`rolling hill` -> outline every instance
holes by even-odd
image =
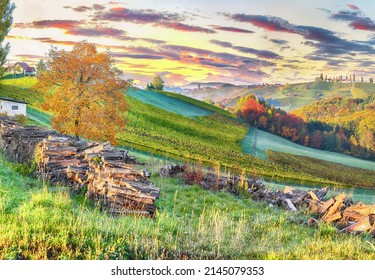
[[[261,99],[267,100],[270,104],[280,108],[286,111],[290,111],[295,110],[311,103],[317,100],[325,99],[337,96],[346,97],[364,98],[370,94],[375,92],[375,84],[365,83],[346,83],[334,82],[314,81],[314,82],[291,84],[281,86],[277,85],[266,86],[258,88],[251,88],[240,86],[222,86],[200,89],[187,89],[181,93],[199,100],[209,100],[222,105],[228,108],[235,108],[237,99],[251,94]]]
[[[240,143],[248,132],[248,126],[242,123],[228,112],[204,102],[198,101],[181,95],[164,92],[151,92],[134,90],[124,94],[129,104],[129,109],[126,113],[128,121],[127,128],[116,135],[121,146],[133,148],[179,161],[188,162],[214,168],[219,168],[239,173],[243,171],[252,176],[292,183],[321,184],[338,185],[342,184],[315,175],[299,171],[295,171],[289,167],[247,154],[243,153]],[[30,89],[8,84],[1,84],[4,94],[11,92],[12,96],[27,96],[32,106],[27,110],[32,123],[46,126],[50,125],[50,115],[42,111],[39,104],[41,96]],[[12,91],[8,91],[7,87],[12,87]],[[18,79],[15,84],[22,83]]]
[[[175,113],[180,114],[187,117],[206,116],[213,114],[213,111],[198,106],[194,104],[190,103],[168,96],[164,94],[152,91],[148,91],[134,88],[130,88],[126,94],[140,101],[157,107],[167,111]]]

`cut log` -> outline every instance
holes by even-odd
[[[312,191],[309,191],[308,194],[311,198],[311,199],[316,201],[320,201],[319,197]]]
[[[103,162],[108,161],[121,161],[125,162],[126,160],[126,152],[121,150],[109,150],[111,151],[106,150],[101,153],[101,159]]]
[[[97,154],[104,151],[105,149],[109,149],[111,146],[109,142],[104,142],[106,143],[99,144],[97,145],[84,150],[85,154]]]
[[[335,203],[330,207],[326,213],[322,218],[322,220],[326,222],[331,222],[340,219],[342,216],[340,212],[341,208],[344,206],[344,202],[347,198],[347,197],[345,193],[341,193],[335,197]]]
[[[285,199],[285,201],[289,210],[293,212],[297,212],[297,209],[291,201],[290,199]]]
[[[331,197],[328,201],[312,200],[309,201],[308,206],[310,212],[313,213],[320,214],[322,215],[326,213],[330,207],[334,204],[335,200],[332,198]]]
[[[159,176],[162,178],[174,177],[178,174],[183,173],[186,167],[184,166],[186,165],[168,164],[170,165],[163,166],[159,171]]]
[[[326,195],[328,192],[328,187],[327,187],[317,190],[312,191],[315,193],[319,200],[323,200],[323,199]]]
[[[288,186],[287,185],[284,189],[284,193],[292,193],[294,189],[295,188],[292,188]]]
[[[365,205],[362,203],[358,203],[356,204],[351,206],[347,208],[343,211],[343,219],[347,222],[357,222],[372,214],[375,214],[375,205]]]
[[[342,216],[341,212],[335,212],[334,214],[327,216],[323,217],[323,221],[327,223],[328,223],[340,220],[342,217]]]
[[[133,164],[124,163],[123,161],[106,161],[103,166],[104,168],[108,167],[111,168],[115,168],[130,169],[134,169],[135,167],[135,165]]]
[[[127,178],[131,177],[138,178],[136,177],[146,178],[145,173],[143,170],[126,169],[122,168],[106,168],[105,170],[106,174],[110,177],[117,178]]]
[[[357,234],[364,232],[369,231],[372,229],[373,225],[371,225],[370,220],[370,216],[367,216],[361,220],[341,230],[341,232],[343,232]]]
[[[118,182],[119,185],[122,186],[133,188],[136,190],[142,192],[140,193],[148,194],[156,198],[159,198],[160,192],[160,190],[153,185],[153,184],[149,182],[149,183],[133,181],[124,179],[120,179]],[[113,181],[116,182],[116,180]]]
[[[320,204],[318,208],[318,213],[323,214],[325,214],[328,210],[335,202],[336,201],[332,198],[331,198],[327,201],[325,201]]]

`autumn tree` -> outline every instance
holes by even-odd
[[[258,118],[266,113],[266,111],[262,104],[261,104],[255,99],[251,98],[247,100],[242,104],[242,106],[241,111],[244,118],[246,120],[252,125],[253,125],[257,122]]]
[[[15,4],[10,2],[9,0],[1,0],[0,3],[0,76],[2,76],[5,70],[2,66],[5,62],[10,49],[10,45],[8,42],[4,47],[3,44],[2,44],[5,38],[5,37],[9,32],[13,21],[13,17],[12,15],[13,11],[15,8]]]
[[[311,136],[310,141],[311,146],[314,148],[320,149],[322,146],[323,141],[323,137],[321,131],[319,130],[315,130]]]
[[[115,133],[124,128],[126,124],[126,120],[124,113],[127,109],[127,104],[121,91],[129,85],[121,77],[122,73],[114,67],[114,59],[107,53],[99,53],[94,45],[86,42],[79,42],[71,51],[59,50],[52,48],[48,54],[47,69],[38,76],[37,89],[42,90],[45,94],[45,108],[53,113],[52,124],[54,128],[62,133],[75,135],[94,140],[100,141],[109,140],[112,144],[116,143]]]

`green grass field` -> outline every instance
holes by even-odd
[[[167,95],[152,91],[141,90],[141,89],[130,88],[126,94],[134,98],[143,102],[173,113],[176,113],[188,117],[207,116],[213,114],[213,111],[207,109],[202,107],[197,106],[194,104],[186,102],[183,100],[174,98]]]
[[[151,93],[151,96],[156,96],[160,102],[166,98],[168,106],[178,104],[178,113],[174,113],[140,101],[128,95],[127,98],[130,108],[126,114],[129,121],[125,131],[118,133],[117,137],[121,146],[131,147],[157,155],[163,156],[180,161],[188,161],[199,162],[204,165],[210,167],[219,165],[224,170],[230,170],[237,173],[244,171],[251,176],[259,177],[283,182],[309,184],[334,185],[335,182],[302,173],[280,165],[248,155],[243,155],[240,143],[247,133],[248,127],[237,120],[228,112],[218,108],[215,113],[211,105],[205,103],[205,108],[198,107],[204,102],[193,101],[189,98],[176,97],[172,94],[144,92],[144,95]],[[29,90],[36,79],[35,78],[14,79],[15,86],[11,85],[11,80],[6,80],[6,84],[1,84],[2,87],[13,87],[12,95],[28,95],[32,106],[28,110],[30,124],[50,127],[50,115],[43,112],[38,107],[41,97],[39,93]],[[210,108],[210,115],[193,117],[191,108],[198,108],[206,113]],[[185,117],[181,112],[186,112],[190,117]]]
[[[319,176],[319,177],[345,184],[354,187],[360,187],[375,188],[375,171],[357,168],[348,167],[344,165],[330,162],[310,157],[304,156],[294,155],[287,153],[278,152],[267,150],[266,153],[268,158],[272,161],[280,164],[284,166],[288,166],[295,170],[299,170],[305,173]]]
[[[333,226],[322,224],[315,228],[302,225],[310,217],[302,212],[295,214],[244,198],[235,197],[227,193],[215,193],[204,190],[197,186],[184,186],[176,179],[161,179],[153,176],[152,180],[161,190],[161,197],[157,201],[158,211],[155,219],[131,216],[123,217],[112,217],[102,212],[82,195],[73,195],[64,187],[51,187],[18,173],[16,167],[0,157],[0,259],[56,259],[61,260],[126,259],[263,259],[375,259],[374,241],[369,235],[353,236],[340,234]],[[155,161],[146,166],[152,171],[158,167],[159,163]]]
[[[151,154],[157,154],[174,160],[197,161],[212,167],[219,164],[223,169],[246,170],[250,175],[283,181],[324,185],[335,185],[334,181],[328,180],[248,155],[243,155],[240,143],[248,131],[248,127],[229,116],[217,112],[204,116],[189,117],[161,109],[127,96],[130,109],[126,114],[129,122],[125,131],[118,134],[120,144],[149,152],[136,152],[135,155],[146,162],[146,167],[153,175],[150,180],[161,190],[161,196],[156,202],[158,211],[155,219],[131,216],[123,217],[110,217],[91,202],[86,200],[83,194],[71,194],[65,186],[52,187],[24,175],[24,167],[9,163],[0,154],[0,259],[263,259],[375,259],[374,240],[370,235],[353,236],[340,234],[333,225],[320,224],[317,228],[304,225],[310,216],[304,211],[292,213],[243,197],[235,197],[227,193],[206,191],[197,186],[186,186],[177,179],[162,179],[154,176],[165,161]],[[50,116],[36,107],[41,96],[34,92],[30,99],[34,106],[27,111],[35,123],[50,124]],[[25,96],[29,91],[14,85],[12,95]],[[0,87],[12,86],[5,84]]]
[[[337,153],[314,149],[297,144],[283,138],[264,131],[258,130],[257,133],[257,137],[255,155],[261,158],[267,159],[266,150],[269,150],[287,153],[295,155],[311,157],[314,158],[331,162],[342,164],[353,167],[371,170],[375,171],[375,162],[360,159]],[[243,152],[247,154],[252,154],[253,152],[254,135],[255,129],[251,128],[241,143]]]
[[[320,179],[314,176],[303,174],[259,158],[243,154],[240,143],[245,136],[248,129],[248,125],[242,124],[237,120],[216,113],[209,116],[191,118],[169,112],[142,102],[133,98],[127,97],[130,109],[126,114],[129,122],[125,131],[118,134],[117,137],[121,146],[133,147],[145,151],[181,161],[188,161],[199,162],[205,166],[211,167],[219,165],[223,170],[228,169],[240,174],[243,170],[251,176],[261,177],[274,180],[303,183],[310,183],[333,184],[334,182]]]
[[[40,125],[44,127],[50,127],[51,125],[51,115],[36,108],[29,106],[27,108],[27,115],[31,120],[35,122],[36,125]]]
[[[231,118],[235,118],[235,116],[230,112],[218,107],[212,105],[207,103],[190,97],[180,94],[164,91],[157,91],[157,92],[182,101],[188,103],[198,106],[198,107],[206,109],[212,112],[215,112],[221,115],[223,115]]]

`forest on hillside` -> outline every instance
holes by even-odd
[[[238,100],[238,115],[251,125],[258,128],[283,137],[299,144],[309,147],[342,153],[360,158],[373,160],[375,157],[375,96],[371,95],[365,98],[349,98],[335,97],[328,99],[316,101],[293,112],[289,113],[273,106],[263,100],[259,100],[254,95],[250,95]]]

